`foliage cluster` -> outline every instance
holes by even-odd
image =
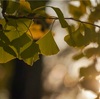
[[[40,57],[37,55],[41,54],[48,55],[56,54],[59,50],[53,38],[51,30],[48,30],[49,27],[48,27],[50,23],[45,19],[44,18],[46,17],[50,17],[44,11],[45,6],[40,7],[41,4],[45,5],[45,2],[35,2],[35,3],[31,1],[22,1],[16,2],[9,0],[11,1],[1,1],[2,14],[4,18],[0,19],[0,53],[1,51],[0,63],[5,63],[15,58],[18,58],[25,61],[27,64],[32,65],[34,61],[35,61]],[[57,9],[59,13],[59,11],[61,10]],[[45,36],[42,35],[46,34],[45,35]],[[55,9],[57,8],[52,8]],[[43,10],[38,10],[41,9]],[[41,25],[42,23],[42,27]],[[43,18],[43,21],[42,19]],[[49,33],[46,33],[47,32]]]
[[[53,17],[46,14],[44,10],[46,6],[45,5],[46,2],[41,1],[26,1],[20,0],[19,2],[11,1],[1,1],[2,14],[4,18],[0,20],[1,44],[1,52],[2,52],[0,60],[1,63],[4,63],[13,59],[17,57],[18,58],[23,60],[30,65],[32,65],[34,61],[36,61],[38,58],[38,54],[50,55],[55,54],[59,51],[59,50],[53,39],[52,32],[52,27],[49,31],[48,29],[47,31],[49,23],[45,20],[47,19],[50,20],[50,19],[54,20],[51,24],[53,25],[54,21],[59,19],[62,28],[68,29],[69,33],[70,34],[65,37],[65,41],[71,46],[76,47],[83,47],[83,48],[89,44],[89,43],[94,42],[99,43],[98,38],[99,33],[95,33],[95,27],[93,27],[89,28],[85,25],[83,24],[78,26],[80,27],[76,30],[72,30],[72,26],[69,25],[65,19],[63,15],[63,14],[59,8],[51,7],[49,8],[51,8],[57,13],[58,17]],[[90,1],[84,2],[85,1],[80,1],[80,5],[79,8],[77,7],[76,7],[72,5],[69,6],[71,14],[76,18],[80,18],[85,12],[86,14],[86,8],[92,6]],[[94,18],[93,16],[99,8],[99,4],[95,9],[97,9],[97,10],[91,13],[89,19],[90,21],[95,22],[92,20],[98,20],[98,16],[97,19],[92,19]],[[99,49],[99,47],[96,49],[88,49],[85,54],[90,57],[92,55],[87,55],[87,53],[89,50],[93,51]],[[80,9],[78,8],[83,9],[80,13]],[[46,34],[47,35],[43,36],[45,32]],[[40,37],[44,36],[43,37],[43,38]],[[45,22],[44,24],[42,23]],[[33,53],[28,53],[31,52]]]

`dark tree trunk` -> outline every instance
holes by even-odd
[[[41,95],[42,83],[41,79],[42,65],[42,61],[40,56],[40,60],[39,60],[32,65],[34,66],[29,66],[24,63],[24,62],[17,59],[16,62],[15,73],[13,78],[11,91],[11,95],[10,99],[41,99]]]

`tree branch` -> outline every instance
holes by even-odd
[[[50,19],[59,20],[59,18],[57,17],[40,17],[42,18],[38,17],[28,16],[20,16],[16,17],[18,16],[6,15],[7,18],[17,19],[24,18],[31,19],[35,19],[33,20],[38,19],[38,20],[41,19]],[[69,18],[65,18],[63,19],[76,21],[78,22],[87,24],[100,28],[100,26],[89,22],[83,21],[70,17]]]

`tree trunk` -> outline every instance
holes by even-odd
[[[40,56],[40,60],[39,60],[32,65],[34,66],[29,66],[24,63],[24,62],[17,59],[16,61],[15,72],[13,79],[11,91],[11,95],[10,99],[41,99],[41,95],[42,83],[41,77],[42,67],[42,61]]]

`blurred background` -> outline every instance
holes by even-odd
[[[95,62],[95,60],[89,59],[85,57],[83,57],[78,60],[74,60],[72,57],[77,54],[80,50],[69,47],[66,42],[65,44],[64,38],[67,34],[67,30],[61,28],[59,21],[56,21],[53,26],[52,30],[54,34],[54,38],[57,44],[60,49],[60,51],[57,55],[49,56],[44,56],[40,55],[40,59],[34,63],[32,67],[27,65],[23,61],[16,59],[9,62],[5,64],[1,64],[0,67],[0,99],[96,99],[99,92],[99,83],[98,79],[100,79],[99,74],[94,66]],[[86,0],[90,3],[83,4],[85,1],[82,3],[79,2],[82,0],[52,0],[44,1],[44,0],[40,2],[44,2],[43,4],[48,6],[52,6],[60,8],[63,13],[65,17],[73,17],[70,13],[70,12],[75,13],[76,17],[86,22],[90,13],[89,8],[90,5],[95,7],[98,3],[100,9],[100,1],[98,0],[92,0],[90,1]],[[52,16],[57,16],[55,12],[51,9],[50,8],[46,8],[45,10],[47,14],[51,15]],[[77,23],[75,21],[69,20],[67,21],[76,28],[77,27]],[[97,67],[98,71],[100,67],[99,64],[100,60],[98,57],[98,62]],[[74,12],[79,9],[79,12]],[[90,47],[95,45],[91,44]],[[85,13],[84,11],[85,7],[86,9]],[[49,27],[51,25],[48,25],[48,29]],[[85,79],[84,75],[86,75]],[[94,74],[94,78],[92,77]],[[97,77],[97,79],[93,79]],[[81,9],[77,8],[80,7]],[[34,3],[36,2],[35,0]]]

